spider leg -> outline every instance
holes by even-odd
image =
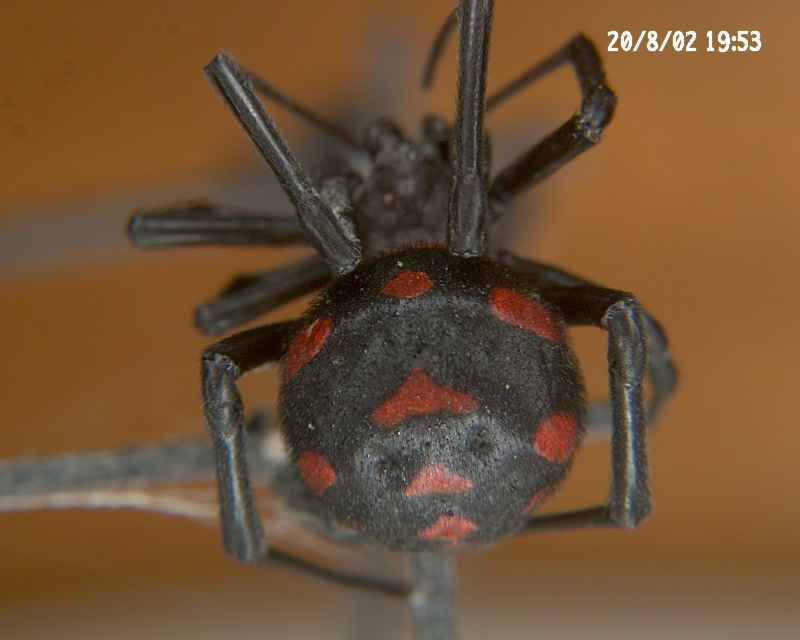
[[[135,213],[130,220],[127,231],[132,245],[142,248],[157,248],[204,245],[226,246],[233,245],[269,245],[308,244],[295,215],[285,213],[250,212],[234,207],[213,205],[205,202],[193,202],[161,208],[155,211]]]
[[[451,35],[458,23],[458,8],[455,8],[447,17],[440,27],[430,48],[423,71],[421,86],[423,90],[428,90],[432,86],[435,76],[436,70],[444,52],[447,43]]]
[[[324,262],[316,255],[282,268],[251,275],[237,277],[211,301],[198,306],[195,311],[195,325],[207,335],[219,335],[253,320],[259,316],[294,299],[312,292],[326,284],[331,278],[330,271]]]
[[[279,91],[268,82],[258,75],[240,65],[238,69],[242,76],[247,79],[256,91],[267,98],[281,105],[289,111],[317,128],[321,131],[338,140],[356,151],[363,152],[362,146],[350,132],[331,122]]]
[[[202,373],[204,410],[214,449],[220,504],[224,546],[226,551],[245,564],[256,565],[277,564],[355,588],[371,589],[388,595],[405,596],[410,592],[407,584],[378,577],[357,575],[321,566],[269,547],[256,510],[247,465],[244,408],[236,381],[244,375],[279,360],[289,337],[298,327],[298,322],[290,321],[266,326],[236,334],[209,347],[202,356]]]
[[[581,87],[582,101],[578,113],[498,173],[492,181],[490,189],[490,200],[494,203],[501,205],[537,183],[580,154],[597,143],[613,115],[616,104],[616,96],[608,86],[600,58],[592,42],[583,35],[577,35],[564,46],[548,58],[537,64],[488,98],[486,102],[487,112],[496,107],[503,101],[556,68],[568,63],[573,66]]]
[[[493,10],[493,0],[462,0],[459,7],[460,32],[458,90],[454,136],[453,182],[449,207],[447,243],[450,254],[465,257],[475,257],[483,253],[488,195],[483,128],[487,62]]]
[[[648,344],[647,372],[652,386],[652,393],[647,405],[646,414],[648,426],[652,426],[664,405],[674,393],[677,386],[678,373],[674,364],[667,337],[659,322],[644,309],[640,309]],[[546,264],[522,258],[502,249],[498,255],[498,261],[531,279],[547,298],[549,289],[568,288],[601,288],[596,283]],[[609,403],[603,402],[590,405],[587,426],[590,431],[606,431],[611,425],[611,409]]]
[[[648,515],[650,508],[645,418],[642,402],[643,379],[646,371],[647,340],[643,315],[636,299],[628,293],[590,286],[555,288],[541,291],[543,296],[561,309],[568,324],[575,325],[594,325],[608,330],[609,383],[612,412],[612,482],[608,503],[595,508],[531,519],[523,531],[528,532],[547,530],[600,526],[634,528]]]
[[[220,53],[206,66],[205,71],[278,179],[285,193],[294,204],[300,225],[306,237],[337,275],[350,272],[359,264],[361,257],[361,246],[352,221],[341,207],[329,205],[313,185],[308,175],[293,154],[275,125],[251,90],[251,82],[235,61],[228,55]]]

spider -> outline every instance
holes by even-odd
[[[133,215],[128,233],[136,246],[310,244],[316,256],[268,273],[240,277],[196,313],[196,324],[208,334],[222,334],[284,303],[323,287],[304,317],[236,333],[208,347],[201,358],[204,410],[215,453],[223,538],[226,551],[245,564],[283,563],[345,582],[349,578],[269,546],[255,509],[247,467],[244,408],[236,382],[244,375],[276,363],[280,368],[279,414],[299,482],[301,506],[334,537],[371,541],[393,550],[445,552],[484,545],[522,533],[585,527],[636,527],[650,512],[645,428],[674,390],[677,377],[663,330],[631,294],[601,286],[551,266],[519,257],[492,244],[492,228],[514,198],[599,141],[617,105],[594,45],[582,34],[487,99],[486,75],[493,6],[491,0],[462,0],[438,32],[423,80],[429,85],[449,35],[459,26],[458,93],[454,126],[436,115],[423,118],[420,141],[409,139],[391,119],[370,123],[359,140],[285,96],[222,52],[204,70],[278,179],[297,214],[254,213],[208,204],[179,206]],[[577,114],[492,176],[483,115],[551,71],[567,63],[574,68],[583,96]],[[611,421],[612,483],[606,505],[539,517],[536,511],[564,480],[585,432],[604,420]],[[254,92],[278,102],[340,139],[360,161],[342,157],[326,163],[312,179],[296,158]],[[565,329],[588,324],[608,331],[610,402],[587,411],[581,375]],[[642,383],[648,374],[653,387],[645,408]]]

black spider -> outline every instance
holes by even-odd
[[[635,527],[650,511],[644,426],[674,389],[676,376],[663,331],[632,296],[490,246],[487,237],[509,201],[600,140],[617,104],[594,46],[582,35],[490,97],[485,98],[486,65],[493,4],[490,0],[463,0],[445,23],[433,47],[425,81],[428,85],[448,35],[460,22],[459,84],[455,127],[432,115],[423,120],[421,141],[411,141],[388,119],[370,124],[361,142],[280,94],[224,53],[207,65],[207,73],[278,178],[296,209],[296,216],[245,213],[209,205],[195,205],[133,216],[129,234],[137,246],[311,244],[320,255],[267,274],[238,278],[211,303],[198,308],[197,325],[209,334],[222,333],[303,294],[326,286],[303,318],[238,333],[207,348],[202,360],[204,408],[215,449],[225,549],[244,563],[282,562],[344,582],[353,579],[268,547],[255,509],[246,467],[244,410],[237,386],[238,377],[277,361],[283,371],[279,407],[284,433],[304,489],[296,499],[336,540],[346,534],[399,550],[445,550],[486,543],[523,532],[593,526]],[[585,411],[581,375],[565,334],[566,325],[592,325],[608,330],[612,467],[609,503],[580,511],[537,517],[532,512],[563,481],[587,425],[610,411]],[[577,114],[491,178],[483,113],[565,62],[574,66],[584,96]],[[327,165],[312,182],[252,92],[263,92],[341,139],[369,162],[353,164],[341,159]],[[652,380],[652,397],[645,411],[641,389],[646,371]],[[364,578],[366,585],[382,589],[380,581]]]

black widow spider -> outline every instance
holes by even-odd
[[[237,379],[277,362],[281,367],[280,418],[301,488],[292,498],[332,539],[369,540],[395,550],[447,552],[524,533],[584,527],[636,527],[650,512],[645,427],[675,388],[676,375],[663,331],[631,294],[603,287],[550,266],[521,258],[490,244],[491,229],[513,198],[598,142],[617,104],[593,44],[581,35],[486,99],[486,72],[493,5],[492,0],[462,0],[443,26],[432,48],[424,84],[429,84],[448,35],[460,24],[458,95],[455,127],[435,115],[423,119],[421,142],[410,141],[391,120],[380,119],[366,129],[362,142],[287,98],[222,52],[204,69],[279,180],[297,214],[248,213],[206,204],[180,206],[133,216],[128,233],[136,246],[311,244],[319,255],[269,273],[240,277],[196,313],[196,324],[208,334],[224,333],[288,301],[325,286],[308,312],[299,320],[272,324],[234,334],[209,347],[201,357],[204,409],[215,452],[224,545],[229,553],[247,564],[281,563],[338,581],[396,593],[404,590],[382,580],[334,572],[268,546],[254,505],[247,466],[245,420]],[[494,176],[490,176],[488,138],[483,128],[484,114],[548,72],[568,62],[575,70],[583,95],[578,113]],[[611,414],[612,483],[607,505],[537,518],[534,512],[564,479],[585,431]],[[281,103],[340,139],[368,162],[359,165],[340,158],[325,165],[313,181],[293,155],[254,91]],[[610,404],[586,412],[582,379],[564,330],[567,325],[593,325],[608,331]],[[652,397],[644,409],[642,387],[646,372],[652,381]]]

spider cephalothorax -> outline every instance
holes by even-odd
[[[432,237],[443,241],[446,218],[442,213],[447,210],[451,178],[450,168],[437,141],[426,134],[420,142],[409,140],[397,125],[386,119],[380,119],[366,128],[364,139],[370,160],[368,173],[360,191],[353,196],[363,246],[367,254],[374,254],[402,246],[406,247],[430,242]]]
[[[452,181],[452,172],[448,157],[449,126],[439,116],[429,115],[422,120],[420,139],[411,138],[391,119],[381,118],[369,124],[363,131],[364,157],[354,164],[342,158],[332,158],[318,169],[317,176],[323,198],[326,194],[346,204],[357,227],[364,256],[374,256],[401,247],[445,243],[448,205]],[[488,135],[484,146],[488,151]]]
[[[304,318],[239,332],[209,347],[202,356],[204,410],[215,450],[225,549],[245,563],[276,561],[342,582],[402,593],[381,581],[333,572],[269,547],[254,505],[247,467],[244,411],[237,380],[271,363],[281,362],[280,419],[297,471],[284,495],[332,540],[376,541],[395,549],[420,550],[485,543],[518,532],[594,526],[635,527],[650,510],[644,426],[674,389],[676,376],[663,331],[633,296],[495,248],[492,225],[513,198],[598,142],[616,104],[594,46],[581,35],[495,93],[486,97],[487,56],[493,4],[490,0],[462,0],[438,36],[426,74],[427,84],[449,33],[460,23],[458,101],[453,126],[437,116],[424,119],[421,142],[410,142],[389,119],[377,119],[361,141],[274,90],[269,84],[222,53],[207,66],[206,72],[277,177],[296,210],[291,216],[261,211],[256,215],[209,205],[186,206],[134,217],[129,230],[138,246],[201,244],[266,245],[306,243],[318,254],[278,270],[238,278],[214,300],[198,309],[196,323],[209,334],[223,333],[301,295],[326,287]],[[577,114],[492,176],[483,114],[563,63],[574,67],[584,96]],[[544,517],[533,512],[565,476],[585,429],[599,429],[611,421],[612,486],[607,504]],[[349,146],[361,161],[331,163],[312,180],[294,156],[253,91],[280,102]],[[572,325],[591,325],[608,331],[610,402],[584,410],[582,381],[565,332]],[[642,398],[643,378],[649,372],[653,396],[645,409]]]
[[[391,547],[411,549],[456,542],[487,542],[520,529],[540,501],[563,478],[581,435],[582,389],[577,364],[568,346],[560,313],[545,303],[528,281],[493,261],[453,256],[442,249],[409,249],[373,260],[336,281],[317,301],[284,356],[280,409],[283,426],[301,473],[310,489],[341,522],[353,525]]]

